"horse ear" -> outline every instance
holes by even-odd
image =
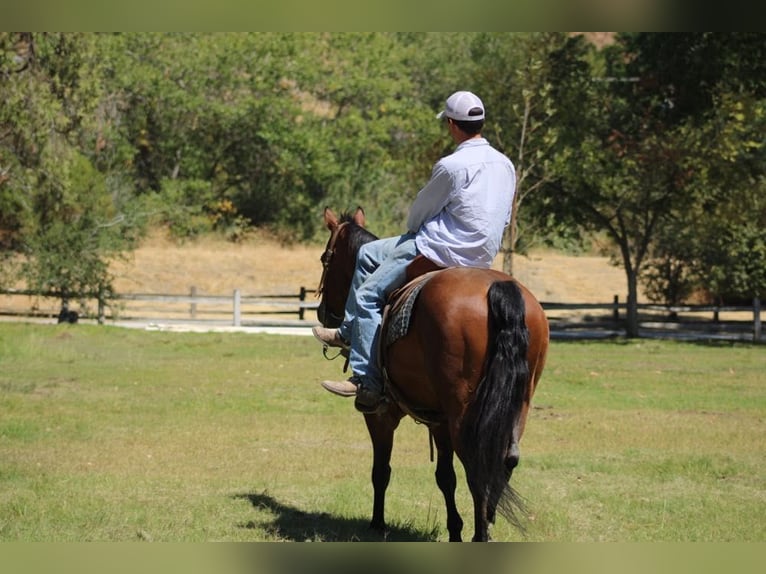
[[[353,221],[362,228],[365,224],[365,215],[364,211],[362,207],[358,206],[353,216]]]
[[[339,222],[337,217],[334,213],[329,207],[325,207],[323,217],[326,225],[328,229],[332,231],[337,226]]]

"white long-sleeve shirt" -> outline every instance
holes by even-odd
[[[503,231],[510,221],[516,178],[514,166],[507,157],[495,149],[483,138],[474,138],[461,143],[452,154],[441,159],[434,166],[430,180],[419,192],[410,209],[407,223],[408,231],[416,234],[416,244],[420,253],[442,266],[490,267],[501,246]]]

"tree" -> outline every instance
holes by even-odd
[[[55,159],[44,157],[39,169],[46,173],[52,166],[56,171],[56,177],[41,183],[39,191],[34,194],[34,216],[25,231],[24,250],[25,259],[21,269],[29,289],[41,293],[48,293],[60,297],[64,308],[72,298],[84,300],[96,296],[105,301],[113,295],[112,276],[109,270],[109,261],[122,256],[137,238],[137,228],[125,214],[116,211],[106,191],[105,177],[96,171],[88,160],[75,150],[50,145],[51,151],[57,155]]]
[[[607,77],[593,81],[580,93],[582,111],[587,123],[577,125],[583,131],[570,135],[570,143],[578,136],[580,145],[570,145],[568,151],[558,159],[561,178],[557,185],[550,188],[555,191],[553,198],[559,214],[591,231],[605,231],[618,248],[622,265],[626,273],[628,291],[626,333],[630,336],[638,336],[638,279],[652,242],[667,215],[684,201],[688,174],[684,165],[687,133],[683,126],[675,130],[662,115],[662,101],[658,94],[645,83],[637,81],[630,73],[622,43],[608,51]]]
[[[0,98],[4,103],[0,117],[0,160],[5,176],[0,183],[0,195],[3,206],[2,230],[4,254],[16,261],[27,284],[36,290],[55,293],[65,303],[70,298],[111,292],[111,279],[108,273],[108,259],[130,247],[140,228],[124,214],[122,182],[116,171],[101,174],[96,167],[97,158],[108,146],[105,137],[110,131],[104,109],[98,36],[85,34],[3,34],[0,39],[3,56],[0,65],[4,80],[0,85]]]
[[[277,227],[296,240],[310,238],[318,227],[317,206],[329,202],[386,204],[387,190],[402,188],[397,157],[402,158],[414,131],[405,127],[419,109],[409,110],[408,76],[392,34],[309,34],[261,33],[257,34],[126,34],[121,39],[131,57],[121,87],[130,139],[135,147],[133,167],[140,194],[165,196],[166,209],[179,204],[183,210],[173,223],[209,215],[212,221],[232,208],[254,225]]]
[[[652,66],[641,66],[666,98],[665,114],[678,125],[688,124],[691,180],[687,187],[688,201],[683,209],[670,212],[666,226],[653,244],[646,277],[650,292],[658,300],[675,304],[694,294],[717,300],[728,299],[745,300],[766,293],[762,270],[766,264],[762,246],[766,241],[766,206],[763,201],[766,155],[763,139],[766,117],[765,47],[763,34],[686,34],[682,35],[642,35],[630,38],[631,50],[641,54],[637,61],[656,61]]]
[[[702,243],[690,233],[671,233],[691,221],[711,221],[703,217],[713,205],[720,225],[731,225],[737,220],[727,215],[717,190],[731,187],[733,180],[723,177],[716,185],[714,174],[735,173],[727,167],[735,158],[733,165],[750,165],[750,181],[762,181],[763,162],[753,161],[753,136],[742,137],[742,120],[735,121],[737,105],[749,97],[763,98],[762,59],[748,67],[741,62],[745,57],[762,55],[763,42],[753,36],[720,35],[621,34],[616,44],[604,50],[606,76],[591,83],[581,94],[584,122],[579,146],[570,145],[567,153],[559,158],[560,180],[552,190],[559,215],[593,230],[605,231],[617,246],[628,283],[627,334],[638,336],[637,288],[640,277],[650,269],[652,274],[663,267],[646,265],[651,261],[666,263],[666,280],[672,272],[679,278],[679,266],[700,268]],[[721,106],[720,95],[733,92],[739,94],[733,107]],[[743,250],[728,243],[724,251],[737,254]],[[749,222],[737,237],[749,237]],[[744,273],[753,278],[751,262]],[[700,236],[709,232],[710,226],[700,230]]]
[[[689,186],[689,200],[684,207],[671,213],[652,245],[644,279],[648,294],[653,301],[669,304],[679,304],[693,299],[707,301],[740,300],[763,296],[766,291],[762,269],[766,268],[763,246],[766,241],[766,210],[764,176],[761,172],[763,163],[763,146],[757,140],[764,128],[753,115],[738,111],[722,122],[708,121],[699,132],[699,139],[704,142],[697,146],[694,183]],[[726,116],[727,105],[723,103],[717,108],[716,116]],[[749,135],[732,126],[738,124],[748,131]]]
[[[553,167],[555,157],[565,142],[560,125],[570,121],[576,114],[579,103],[575,98],[589,70],[585,60],[589,47],[582,37],[558,33],[513,34],[505,33],[488,33],[477,36],[472,43],[472,61],[479,71],[477,88],[488,110],[488,121],[483,134],[500,150],[513,159],[516,170],[517,182],[511,221],[505,233],[502,249],[504,272],[513,273],[513,256],[516,251],[524,252],[551,231],[555,224],[550,217],[543,191],[556,177]],[[559,227],[554,230],[557,235],[567,235],[571,227]]]
[[[442,150],[437,141],[446,139],[435,119],[436,108],[432,106],[431,91],[416,83],[416,78],[429,54],[425,48],[435,37],[423,34],[405,35],[385,33],[341,33],[316,35],[316,51],[323,56],[312,67],[316,80],[305,89],[321,107],[317,118],[322,134],[329,144],[329,154],[336,162],[326,187],[327,197],[332,203],[351,208],[361,203],[374,220],[372,224],[379,235],[397,234],[403,232],[402,224],[414,195],[427,180],[433,163]]]

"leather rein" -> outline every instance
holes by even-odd
[[[329,240],[326,249],[323,253],[320,258],[323,267],[323,271],[316,292],[316,297],[321,297],[323,293],[326,279],[330,264],[335,253],[335,247],[342,227],[346,226],[348,222],[342,222],[336,227]],[[328,356],[328,345],[323,345],[323,354],[326,360],[333,360],[341,356],[345,356],[345,363],[342,371],[346,372],[348,367],[349,355],[347,351],[341,350],[334,356]]]
[[[348,224],[346,222],[342,222],[336,227],[329,240],[326,249],[320,257],[320,261],[323,267],[323,271],[316,292],[318,298],[323,294],[324,286],[331,261],[335,253],[335,248],[341,229]]]

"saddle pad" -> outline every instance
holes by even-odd
[[[387,347],[408,333],[413,308],[420,291],[427,282],[438,270],[417,277],[392,293],[383,315],[383,331],[384,335],[383,344]]]

